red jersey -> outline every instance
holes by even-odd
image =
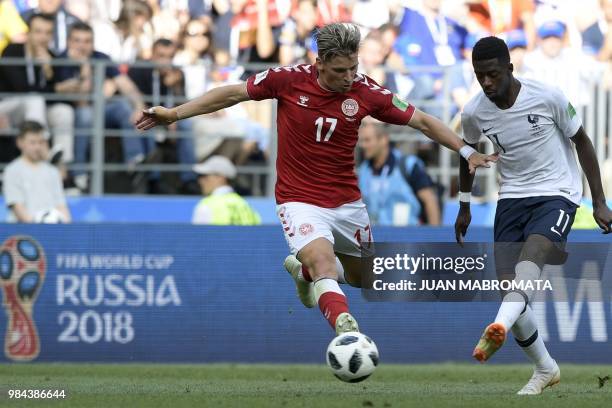
[[[357,74],[351,90],[345,93],[333,92],[323,89],[317,82],[318,73],[315,65],[294,65],[296,66],[274,68],[249,77],[247,81],[247,90],[251,99],[258,100],[273,98],[278,99],[277,116],[278,152],[276,165],[277,177],[275,192],[277,203],[300,202],[327,208],[334,208],[361,198],[355,169],[354,149],[358,140],[358,129],[363,118],[369,115],[384,122],[406,126],[414,112],[414,107],[402,101],[386,89],[381,87],[365,75]]]

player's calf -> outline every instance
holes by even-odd
[[[351,314],[350,315],[346,297],[335,280],[327,278],[323,278],[314,283],[314,287],[315,297],[322,313],[330,325],[338,334],[353,331],[359,331],[357,323]]]
[[[349,312],[347,300],[337,281],[337,275],[336,260],[331,243],[325,239],[317,239],[310,243],[299,252],[299,257],[302,262],[308,269],[310,276],[314,282],[313,287],[316,301],[322,313],[333,329],[336,329],[336,322],[339,316]]]

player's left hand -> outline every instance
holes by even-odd
[[[489,162],[497,162],[499,157],[499,153],[497,152],[493,154],[489,155],[484,154],[476,152],[470,155],[468,161],[470,174],[474,174],[477,168],[480,167],[490,168]]]
[[[597,206],[594,206],[593,215],[594,218],[599,227],[602,228],[604,234],[608,234],[612,232],[612,212],[605,203]]]

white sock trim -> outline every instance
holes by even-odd
[[[324,293],[329,292],[333,292],[345,296],[344,292],[340,288],[337,281],[333,279],[329,278],[323,278],[314,282],[314,290],[315,298],[318,304],[320,298]]]

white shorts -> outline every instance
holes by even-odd
[[[309,204],[297,202],[289,202],[277,206],[276,211],[283,227],[285,238],[292,254],[296,254],[309,243],[318,238],[324,238],[332,243],[335,252],[357,257],[368,256],[373,252],[373,240],[369,217],[364,202],[360,200],[334,208],[324,208]]]

